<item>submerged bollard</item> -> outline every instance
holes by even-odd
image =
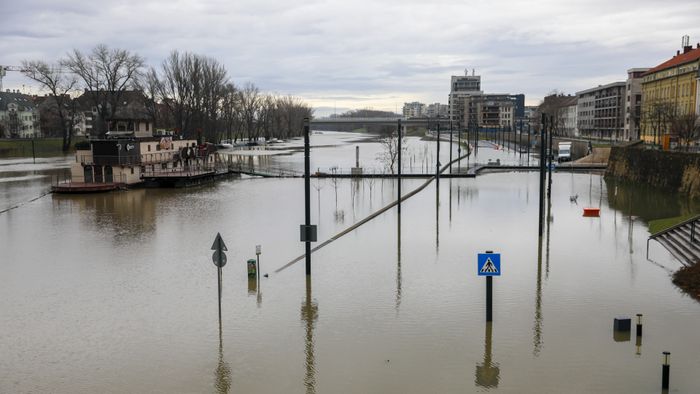
[[[642,314],[637,314],[636,332],[636,336],[639,337],[643,336],[642,335]]]
[[[251,277],[256,277],[257,275],[256,264],[256,260],[254,259],[249,259],[247,262],[247,266],[248,276]]]
[[[669,389],[670,377],[670,363],[669,365],[670,352],[664,351],[666,352],[663,352],[664,357],[664,361],[662,367],[662,389],[667,390]]]

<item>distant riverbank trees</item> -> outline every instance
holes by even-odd
[[[141,110],[157,129],[171,130],[186,138],[203,138],[210,141],[270,138],[287,138],[303,135],[303,117],[312,117],[312,108],[298,97],[264,93],[250,81],[239,86],[231,80],[224,65],[215,59],[194,53],[174,51],[157,67],[147,67],[142,57],[127,50],[110,48],[105,45],[98,45],[86,54],[76,49],[52,64],[35,60],[24,60],[25,75],[38,83],[55,102],[53,107],[62,109],[56,114],[60,121],[65,151],[69,147],[78,114],[88,112],[93,113],[92,137],[104,137],[109,119],[123,106],[135,103],[125,103],[126,97],[142,97]],[[70,103],[78,96],[82,97],[77,106]],[[134,90],[141,91],[140,95],[124,94]]]

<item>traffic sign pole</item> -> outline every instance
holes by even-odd
[[[487,276],[486,279],[486,322],[492,322],[492,302],[493,296],[492,298],[493,286],[493,276]]]
[[[500,254],[487,251],[482,254],[478,254],[477,263],[477,272],[479,276],[486,276],[486,322],[492,322],[493,313],[493,276],[500,276],[501,274]]]
[[[228,250],[219,232],[217,235],[211,248],[214,252],[212,256],[212,261],[217,268],[217,272],[218,302],[218,306],[219,326],[221,330],[221,320],[222,314],[221,310],[222,288],[222,267],[226,265],[227,259],[226,255],[224,252]]]

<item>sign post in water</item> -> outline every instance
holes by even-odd
[[[486,322],[492,322],[492,304],[493,276],[501,276],[501,265],[500,254],[489,251],[485,251],[487,252],[478,254],[477,263],[477,270],[478,276],[486,276]]]

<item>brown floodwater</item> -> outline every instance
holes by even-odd
[[[680,266],[662,246],[652,242],[646,259],[647,220],[697,211],[695,207],[679,196],[604,180],[600,174],[554,173],[548,228],[541,242],[537,236],[538,174],[525,172],[488,173],[473,179],[441,179],[402,204],[401,218],[394,208],[313,254],[311,280],[305,278],[303,261],[277,273],[273,272],[304,252],[298,227],[303,221],[303,179],[228,178],[211,185],[188,189],[142,189],[95,195],[48,195],[0,214],[0,393],[474,393],[655,393],[660,392],[662,351],[671,351],[671,392],[699,392],[700,305],[673,285],[668,276]],[[311,211],[321,242],[390,202],[396,193],[394,181],[312,180]],[[54,175],[62,174],[71,158],[58,158],[37,168],[30,161],[0,161],[0,211],[43,194]],[[352,167],[357,136],[329,133],[311,138],[324,147],[313,150],[313,168]],[[485,280],[476,275],[476,255],[486,249],[501,253],[502,276],[494,279],[494,323],[485,324]],[[217,305],[217,277],[209,249],[218,231],[228,246],[228,263],[223,269],[222,324],[219,332]],[[644,335],[641,341],[613,334],[613,318],[644,313]],[[434,143],[411,139],[415,169],[428,166]],[[519,155],[482,147],[477,161],[519,162]],[[255,257],[255,244],[262,245],[260,284],[248,280],[245,261]],[[382,167],[375,157],[382,149],[374,142],[359,143],[365,167]],[[278,166],[299,169],[304,158],[298,152],[265,159]],[[582,217],[583,206],[601,208],[600,218]],[[424,180],[404,180],[405,193],[419,186]],[[447,144],[442,145],[441,162],[447,163]]]

